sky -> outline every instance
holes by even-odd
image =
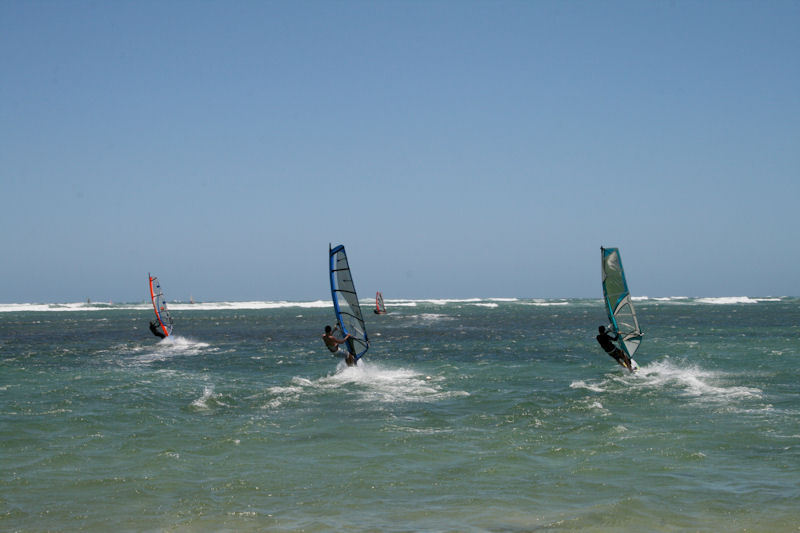
[[[3,1],[0,8],[0,303],[147,300],[147,272],[158,276],[169,300],[315,300],[329,298],[328,245],[345,244],[359,295],[366,298],[380,289],[386,298],[600,298],[600,246],[619,248],[634,296],[800,296],[800,58],[800,1],[343,1]]]

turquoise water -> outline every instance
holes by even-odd
[[[328,302],[285,303],[269,302],[172,305],[176,335],[161,342],[146,329],[153,311],[145,305],[0,306],[0,529],[8,531],[80,530],[261,531],[797,531],[800,520],[800,298],[672,299],[636,300],[645,339],[635,358],[642,369],[632,376],[603,353],[593,338],[604,317],[600,300],[531,300],[387,301],[389,315],[375,316],[366,307],[371,346],[360,367],[348,368],[326,351],[319,337],[334,315]]]

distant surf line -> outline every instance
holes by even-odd
[[[384,300],[391,307],[416,307],[422,305],[448,306],[453,305],[468,305],[489,309],[494,309],[504,305],[543,306],[541,307],[595,304],[602,298],[526,298],[494,297],[492,298],[428,298],[410,299],[398,298]],[[264,310],[290,308],[313,309],[330,307],[332,303],[328,300],[299,301],[283,300],[260,300],[201,302],[192,303],[176,300],[168,302],[172,311]],[[124,310],[135,311],[144,311],[152,309],[151,302],[118,303],[86,302],[53,302],[49,303],[0,303],[0,313],[23,312],[79,312]],[[793,299],[787,296],[774,297],[770,296],[759,297],[743,296],[709,297],[694,297],[680,296],[658,297],[639,296],[631,298],[636,302],[661,304],[716,305],[734,305],[779,302]],[[362,299],[364,303],[372,303],[372,299]]]

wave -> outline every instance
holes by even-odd
[[[586,389],[595,392],[605,392],[606,389],[602,386],[598,384],[593,384],[587,383],[582,380],[578,380],[570,383],[570,388],[577,389]]]
[[[765,302],[783,302],[786,297],[758,297],[738,296],[716,297],[692,297],[682,296],[660,297],[636,296],[631,299],[638,302],[674,303],[677,304],[694,304],[727,305],[750,304]]]
[[[690,298],[685,296],[656,297],[640,296],[632,296],[631,299],[635,301],[648,301],[671,302],[678,302],[690,300]]]
[[[709,304],[720,305],[741,304],[758,303],[759,300],[744,296],[738,297],[719,297],[697,298],[695,301],[699,303],[704,303]]]
[[[191,407],[200,410],[210,410],[216,407],[228,407],[229,405],[222,401],[222,395],[214,392],[214,385],[208,385],[204,387],[202,395],[198,398],[191,402]]]
[[[393,305],[402,305],[415,306],[419,304],[444,305],[453,304],[476,303],[492,299],[472,298],[468,298],[464,299],[387,299],[383,299],[387,306],[391,303]]]
[[[635,374],[618,373],[596,381],[575,380],[568,385],[573,389],[583,389],[596,393],[613,392],[619,390],[619,384],[624,383],[623,387],[638,389],[658,389],[664,391],[672,391],[694,402],[705,404],[724,404],[746,400],[754,400],[763,398],[763,391],[759,388],[730,384],[734,377],[723,372],[706,370],[696,365],[680,364],[667,359],[641,366]]]
[[[193,356],[205,352],[215,352],[219,348],[212,348],[208,343],[196,341],[188,338],[176,335],[172,335],[160,340],[154,345],[145,347],[139,346],[133,351],[141,353],[131,361],[135,364],[144,365],[156,362],[165,361],[174,357],[187,356]]]
[[[684,396],[701,400],[725,402],[730,400],[759,398],[763,397],[763,391],[755,387],[737,386],[728,384],[729,377],[721,372],[705,370],[695,365],[688,365],[676,364],[669,360],[655,362],[641,367],[635,375],[642,385],[660,388],[677,388]]]
[[[20,303],[0,304],[0,312],[54,312],[95,311],[105,311],[113,309],[126,309],[130,310],[137,309],[144,309],[148,306],[152,308],[151,304],[118,304],[109,303],[105,304],[78,302],[76,303]]]
[[[409,315],[405,318],[411,319],[412,323],[420,322],[424,323],[428,323],[440,321],[446,321],[455,320],[455,317],[449,315],[437,313],[422,313],[424,314],[413,315]]]
[[[178,302],[168,302],[169,310],[174,311],[245,310],[296,308],[326,308],[332,306],[331,302],[327,300],[318,300],[316,301],[244,301],[238,302],[234,301],[194,303]],[[98,303],[74,302],[72,303],[20,303],[0,304],[0,312],[61,312],[127,310],[152,310],[151,302],[114,304],[110,303]]]
[[[232,302],[185,303],[169,303],[170,310],[246,310],[296,308],[324,308],[331,307],[332,303],[328,300],[317,300],[315,301],[298,302],[286,301],[254,301]]]
[[[454,299],[398,299],[385,299],[387,307],[416,307],[422,305],[470,305],[488,308],[495,308],[501,305],[547,306],[561,306],[593,304],[603,301],[599,298],[476,298]],[[263,310],[293,308],[308,309],[319,309],[330,308],[333,304],[328,300],[300,301],[279,300],[275,301],[264,300],[232,301],[191,303],[178,301],[167,302],[171,311]],[[73,302],[71,303],[0,303],[0,313],[7,312],[84,312],[126,310],[152,310],[151,302],[125,303]],[[742,296],[720,297],[697,297],[677,296],[661,297],[633,296],[634,301],[648,303],[733,305],[783,301],[788,297],[754,297]],[[371,307],[374,303],[374,298],[360,300],[362,305]]]
[[[265,407],[272,409],[277,408],[288,402],[295,403],[304,401],[307,396],[338,390],[344,391],[348,394],[355,394],[360,401],[371,403],[424,402],[433,402],[456,396],[469,396],[466,391],[445,391],[440,383],[443,378],[428,376],[408,368],[390,368],[380,364],[367,362],[362,360],[357,366],[349,367],[342,361],[338,362],[335,373],[315,379],[294,377],[289,385],[268,388],[268,392],[272,397]]]
[[[571,302],[562,300],[554,301],[542,300],[536,299],[538,300],[519,302],[525,305],[540,306],[544,307],[553,306],[561,306],[570,305]]]

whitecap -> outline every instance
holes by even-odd
[[[390,368],[379,364],[369,363],[362,360],[357,366],[348,367],[344,361],[339,362],[334,373],[313,380],[301,377],[294,377],[289,385],[272,387],[267,390],[273,396],[267,403],[266,408],[277,408],[287,402],[301,401],[305,396],[342,390],[355,395],[362,401],[373,403],[422,402],[433,402],[453,397],[470,396],[466,391],[448,391],[440,385],[442,378],[432,377],[407,368]]]
[[[208,343],[196,341],[185,337],[172,335],[158,341],[155,345],[148,347],[137,347],[131,350],[135,352],[142,351],[147,351],[133,359],[133,363],[146,364],[154,362],[167,360],[173,357],[184,356],[191,356],[206,352],[215,352],[219,348],[211,348]]]
[[[201,397],[196,399],[191,403],[192,407],[203,410],[207,410],[217,406],[226,406],[228,405],[221,401],[221,396],[214,393],[214,386],[212,385],[205,386]]]
[[[534,299],[518,302],[522,305],[533,306],[540,306],[544,307],[553,306],[563,306],[568,305],[571,303],[563,299],[550,300],[546,299],[540,299],[536,298],[538,299]]]
[[[747,303],[756,303],[759,301],[745,296],[741,296],[739,297],[717,297],[697,298],[696,302],[709,304],[720,305],[740,304]]]
[[[682,390],[685,396],[695,398],[702,401],[709,401],[722,402],[743,399],[761,398],[764,392],[759,389],[751,387],[729,385],[725,384],[727,376],[720,372],[708,371],[694,365],[682,365],[676,364],[667,359],[663,361],[655,362],[640,368],[636,375],[648,386],[659,387],[676,387]]]
[[[447,320],[454,320],[455,318],[451,316],[446,315],[437,313],[424,313],[417,315],[411,315],[407,317],[415,321],[430,322],[440,321]]]
[[[183,311],[200,310],[248,310],[271,309],[296,308],[303,308],[310,309],[331,307],[332,303],[328,300],[318,300],[305,302],[297,301],[245,301],[239,302],[233,301],[219,302],[185,303],[181,302],[169,303],[169,307],[171,311],[179,310]]]
[[[605,392],[606,389],[599,385],[595,384],[589,384],[582,380],[578,380],[570,383],[570,388],[579,389],[581,388],[590,390],[594,392]]]

